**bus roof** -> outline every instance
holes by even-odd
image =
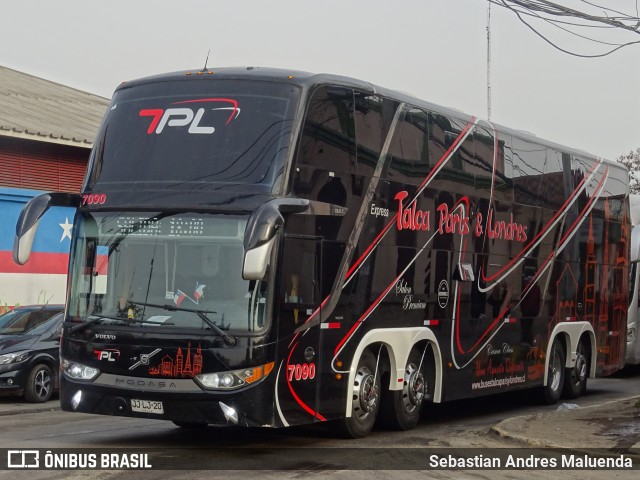
[[[423,100],[406,93],[378,86],[368,82],[345,76],[324,73],[316,74],[303,71],[265,67],[243,66],[241,67],[227,67],[180,71],[156,75],[123,82],[118,87],[115,91],[133,86],[150,83],[191,79],[213,80],[232,79],[250,79],[254,80],[292,83],[301,87],[306,90],[318,85],[328,84],[353,88],[390,98],[470,122],[472,116],[454,108],[446,107]],[[585,151],[539,138],[532,133],[507,127],[503,125],[492,122],[490,123],[499,131],[517,137],[523,140],[547,146],[566,153],[593,158],[599,157]],[[626,170],[625,166],[615,161],[603,159],[607,164]],[[490,122],[480,119],[486,123]]]

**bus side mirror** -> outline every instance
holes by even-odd
[[[81,198],[79,194],[65,193],[44,193],[33,198],[24,206],[21,212],[16,225],[16,235],[14,239],[13,252],[13,258],[16,263],[23,266],[29,259],[36,231],[37,231],[39,220],[51,206],[78,206]]]
[[[303,212],[309,208],[309,201],[305,199],[291,198],[281,198],[267,202],[254,211],[249,220],[245,229],[244,246],[245,250],[242,275],[244,280],[261,280],[265,277],[277,232],[285,225],[283,214]]]
[[[258,247],[246,251],[244,257],[242,277],[246,280],[261,280],[265,278],[269,260],[273,246],[275,242],[275,237],[269,241]]]

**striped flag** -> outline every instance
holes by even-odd
[[[31,198],[43,192],[37,191],[0,187],[0,262],[0,311],[18,305],[25,305],[41,303],[61,304],[65,302],[66,280],[69,258],[70,237],[72,232],[75,209],[66,207],[52,207],[41,217],[29,261],[21,266],[13,262],[12,251],[15,234],[15,226],[22,208]],[[107,270],[105,265],[101,270]]]
[[[174,295],[174,303],[177,305],[175,306],[180,306],[181,304],[187,296],[187,295],[180,290],[179,291],[178,289]]]
[[[203,290],[206,286],[201,284],[197,283],[196,288],[193,295],[196,302],[197,303],[198,303],[200,298],[204,297]]]

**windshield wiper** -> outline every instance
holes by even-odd
[[[237,343],[237,338],[224,332],[218,325],[206,316],[207,313],[211,313],[216,314],[216,311],[191,309],[168,304],[157,304],[142,302],[127,301],[134,305],[160,308],[169,311],[181,311],[194,313],[198,315],[218,336],[222,338],[225,343],[230,346],[235,346]]]
[[[124,321],[124,319],[120,318],[104,316],[103,314],[92,319],[89,319],[77,325],[72,326],[69,330],[70,333],[78,332],[83,330],[87,328],[91,325],[105,319]]]
[[[106,319],[111,320],[118,321],[124,324],[135,323],[141,324],[164,325],[175,325],[172,323],[161,323],[153,322],[146,320],[142,320],[129,318],[117,317],[108,316],[108,315],[99,314],[94,318],[90,319],[83,322],[70,328],[69,331],[71,333],[79,332],[85,329],[91,325],[99,322]]]

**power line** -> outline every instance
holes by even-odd
[[[607,28],[610,32],[614,30],[633,35],[640,35],[640,19],[638,15],[638,0],[635,0],[635,15],[625,13],[621,11],[586,0],[578,0],[590,8],[599,10],[598,14],[577,10],[558,3],[547,0],[487,0],[488,2],[509,10],[526,26],[547,43],[558,50],[577,57],[588,58],[595,58],[607,56],[626,46],[640,43],[640,39],[622,42],[611,42],[578,33],[572,29],[582,29]],[[548,37],[532,24],[530,20],[543,22],[579,38],[592,42],[614,47],[605,52],[592,54],[575,52],[562,47]],[[564,25],[572,27],[567,29]]]

